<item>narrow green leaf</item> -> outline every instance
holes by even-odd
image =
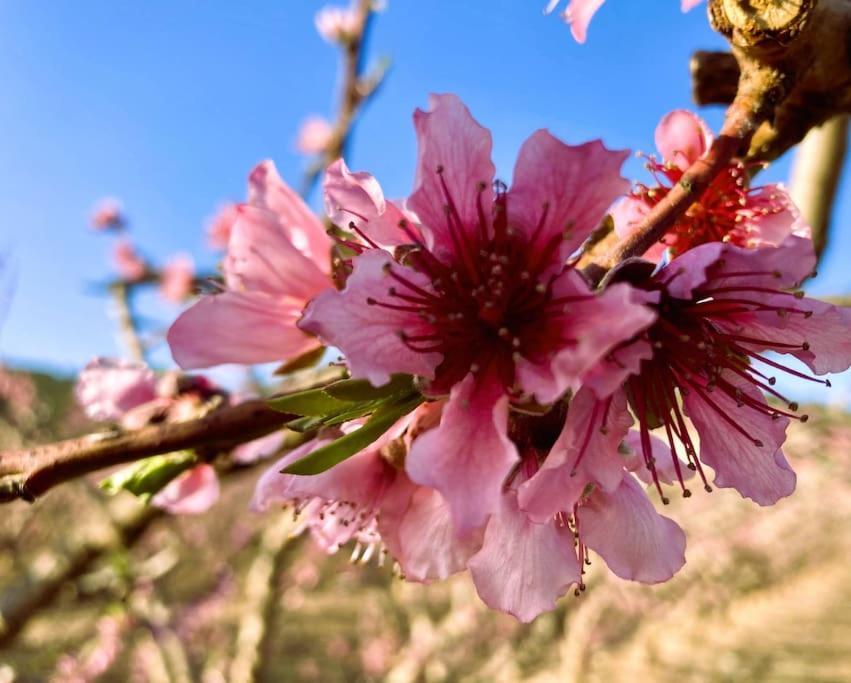
[[[112,474],[100,483],[100,487],[112,495],[125,490],[137,496],[147,500],[157,493],[178,476],[195,465],[198,460],[194,452],[190,451],[181,451],[173,453],[154,456],[135,463]]]
[[[325,392],[325,388],[316,388],[270,399],[268,403],[270,407],[281,412],[305,416],[321,417],[337,413],[351,407],[351,402],[339,400]]]
[[[280,376],[290,374],[294,372],[312,367],[319,363],[326,351],[326,347],[321,345],[304,353],[283,364],[276,369],[273,374]]]
[[[362,450],[375,441],[382,435],[400,418],[415,408],[424,400],[421,396],[417,395],[400,403],[386,404],[376,411],[362,427],[315,451],[284,469],[281,473],[303,475],[311,475],[323,472]]]
[[[379,387],[374,386],[366,380],[360,379],[353,379],[341,380],[325,387],[325,392],[337,399],[345,401],[366,401],[387,398],[397,395],[409,393],[414,390],[412,377],[408,375],[397,375],[392,376],[389,382]]]

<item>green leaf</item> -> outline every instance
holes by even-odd
[[[338,400],[326,392],[324,388],[316,388],[270,399],[268,403],[270,407],[281,412],[305,416],[322,417],[340,412],[351,407],[351,402]]]
[[[389,382],[379,387],[374,386],[366,380],[360,379],[349,379],[336,382],[324,388],[325,392],[337,399],[345,401],[368,401],[387,398],[397,395],[408,394],[414,390],[413,377],[406,375],[393,375]]]
[[[303,433],[315,430],[326,424],[326,417],[304,416],[286,423],[286,428],[296,432]]]
[[[114,495],[120,491],[125,490],[147,501],[183,472],[196,465],[198,460],[194,452],[188,451],[181,451],[169,454],[154,456],[125,467],[106,478],[100,483],[100,487],[109,493]]]
[[[424,399],[417,395],[397,403],[388,403],[379,408],[362,427],[313,452],[304,458],[290,465],[281,472],[286,474],[309,475],[317,474],[327,470],[370,445],[388,430],[397,420],[418,406]]]
[[[317,365],[324,355],[326,350],[325,346],[321,345],[298,356],[283,364],[275,370],[273,374],[280,376],[285,375]]]

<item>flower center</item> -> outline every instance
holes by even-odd
[[[482,202],[484,187],[480,185],[477,197],[478,223],[465,226],[444,180],[442,169],[438,169],[445,200],[443,211],[446,223],[442,227],[451,248],[439,255],[428,248],[418,231],[404,220],[400,225],[411,240],[412,248],[402,250],[401,255],[386,271],[394,283],[387,291],[387,298],[367,300],[369,304],[395,310],[415,313],[425,324],[414,334],[404,329],[399,331],[400,337],[410,349],[421,352],[438,352],[444,355],[431,389],[442,394],[469,372],[493,372],[507,389],[514,384],[514,365],[521,356],[536,357],[547,348],[566,340],[545,340],[539,323],[548,317],[557,316],[563,308],[578,297],[558,297],[553,294],[553,284],[563,267],[552,273],[564,235],[543,237],[549,207],[544,205],[540,221],[531,235],[510,226],[507,196],[504,185],[497,182],[494,202],[488,217]],[[408,267],[429,278],[430,288],[420,286],[405,272]]]
[[[677,451],[683,451],[689,468],[698,471],[707,491],[711,490],[702,470],[677,397],[686,397],[692,391],[733,430],[759,447],[765,446],[728,409],[719,404],[714,395],[720,394],[734,400],[737,407],[775,419],[786,417],[806,422],[809,416],[796,414],[799,405],[774,389],[776,378],[766,373],[777,369],[793,376],[830,386],[829,380],[817,379],[788,367],[765,355],[764,350],[785,353],[809,350],[808,342],[797,344],[737,334],[733,326],[724,322],[746,313],[810,317],[813,312],[792,306],[802,293],[749,285],[725,284],[719,287],[698,289],[691,300],[676,299],[663,291],[658,307],[659,319],[645,334],[654,349],[653,358],[642,361],[641,372],[628,381],[627,390],[630,401],[640,423],[643,457],[664,502],[650,447],[649,429],[663,427],[673,455],[676,473],[685,496],[691,495],[684,485]],[[743,384],[771,395],[786,405],[785,409],[768,403],[743,388]],[[727,280],[743,276],[768,275],[772,273],[724,273]]]
[[[700,198],[661,240],[676,255],[698,245],[715,241],[728,242],[738,246],[748,246],[756,223],[763,218],[783,211],[787,208],[774,193],[765,194],[765,188],[748,188],[747,169],[742,163],[734,163],[716,177]],[[675,184],[680,182],[684,172],[678,167],[669,163],[661,163],[651,158],[646,165],[660,185],[653,188],[639,186],[632,195],[652,207],[661,201]]]

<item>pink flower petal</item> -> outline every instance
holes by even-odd
[[[631,474],[623,477],[621,485],[613,492],[596,491],[577,511],[580,539],[603,558],[610,569],[621,578],[650,584],[662,582],[671,578],[685,563],[685,534],[677,524],[668,518],[658,514],[642,488]]]
[[[551,610],[555,607],[555,601],[567,591],[571,585],[580,581],[580,566],[574,550],[573,535],[569,528],[549,522],[542,524],[533,523],[518,507],[515,496],[510,491],[501,497],[499,512],[492,516],[486,528],[482,548],[469,562],[468,566],[479,596],[488,606],[511,614],[523,622],[530,622],[543,612]]]
[[[331,287],[331,281],[315,262],[292,244],[283,225],[274,213],[247,205],[241,205],[231,235],[224,267],[228,288],[237,291],[254,290],[274,295],[295,297],[305,302],[320,292]]]
[[[418,161],[414,190],[408,201],[408,207],[416,213],[437,254],[443,257],[454,257],[454,248],[444,208],[450,201],[460,219],[460,230],[477,231],[479,222],[478,203],[487,210],[492,206],[492,183],[495,170],[491,160],[492,140],[490,132],[475,121],[467,108],[456,95],[431,95],[431,111],[416,110],[414,120],[418,141]]]
[[[243,444],[234,449],[231,456],[232,461],[239,464],[251,464],[264,459],[277,452],[282,445],[284,440],[284,431],[277,431],[262,437]]]
[[[679,482],[673,458],[676,457],[672,452],[668,443],[653,434],[649,434],[651,455],[654,460],[654,465],[659,481],[669,486]],[[625,445],[632,453],[625,457],[624,464],[627,469],[632,472],[646,485],[653,485],[654,483],[652,475],[647,466],[643,456],[640,431],[631,429],[624,440]],[[687,467],[686,463],[680,462],[680,472],[684,481],[694,477],[696,472]]]
[[[365,172],[350,172],[343,159],[338,159],[327,168],[323,187],[327,214],[336,225],[345,229],[352,223],[369,238],[381,246],[393,246],[409,243],[410,240],[399,227],[399,223],[405,216],[397,206],[385,200],[381,187],[373,175]]]
[[[709,278],[709,271],[716,266],[724,252],[724,245],[720,243],[708,243],[689,249],[673,260],[658,273],[655,279],[664,284],[669,294],[676,298],[691,299],[693,291],[706,283]]]
[[[144,364],[99,357],[90,361],[80,374],[75,387],[76,400],[92,420],[119,420],[127,411],[156,399],[156,379],[153,371]]]
[[[217,501],[220,495],[220,487],[217,475],[214,468],[207,464],[200,464],[178,476],[152,498],[151,504],[168,512],[175,515],[194,515],[201,514],[209,510]]]
[[[330,271],[330,260],[329,253],[332,243],[325,230],[324,226],[299,196],[283,182],[273,162],[268,160],[260,163],[254,168],[249,177],[249,204],[258,208],[264,208],[278,215],[280,224],[291,243],[313,261],[321,271],[326,273]]]
[[[779,450],[785,440],[789,418],[783,417],[773,418],[747,406],[739,406],[735,400],[722,391],[708,392],[692,387],[684,399],[684,407],[695,426],[700,438],[700,460],[715,470],[715,485],[721,488],[734,488],[743,496],[751,499],[761,505],[771,505],[794,491],[797,478]],[[740,391],[742,395],[764,405],[765,401],[758,389],[731,372],[721,376]],[[760,441],[763,445],[755,445],[754,440]]]
[[[303,301],[277,298],[261,292],[225,292],[214,296],[204,297],[178,317],[169,330],[167,336],[173,357],[179,366],[185,369],[208,367],[225,363],[251,364],[277,361],[298,356],[316,347],[318,342],[295,327],[301,314]]]
[[[507,436],[507,419],[508,399],[499,383],[485,377],[480,379],[470,374],[452,389],[449,400],[444,408],[440,425],[417,438],[406,460],[406,470],[413,481],[422,485],[437,489],[449,503],[457,533],[462,536],[484,523],[487,516],[498,508],[503,481],[518,458],[517,449]]]
[[[683,12],[688,11],[695,7],[703,1],[701,0],[681,0],[681,8]]]
[[[195,274],[194,263],[190,257],[183,255],[179,255],[167,263],[164,267],[161,274],[160,293],[166,299],[175,303],[181,303],[192,294]]]
[[[792,235],[811,240],[811,228],[803,218],[789,195],[781,185],[767,185],[756,188],[752,188],[748,195],[749,205],[757,208],[764,207],[770,212],[762,216],[758,211],[753,211],[754,215],[748,220],[752,225],[753,232],[747,246],[752,248],[764,246],[780,246],[788,236]],[[786,207],[777,212],[777,207]]]
[[[625,341],[652,323],[656,316],[651,309],[636,304],[643,300],[626,284],[611,285],[597,295],[592,295],[581,276],[573,269],[562,274],[553,285],[553,297],[586,298],[565,305],[564,314],[542,321],[536,319],[527,332],[521,332],[524,350],[535,347],[524,335],[540,337],[542,354],[531,354],[518,360],[516,366],[518,380],[525,391],[535,395],[541,403],[553,402],[569,388],[576,389],[583,378],[618,344]],[[571,340],[552,354],[552,339]]]
[[[524,231],[530,238],[538,232],[535,245],[541,248],[560,236],[566,237],[552,257],[556,263],[562,263],[598,226],[615,199],[629,190],[629,182],[620,175],[621,166],[629,154],[628,150],[610,151],[598,140],[574,146],[563,143],[545,130],[539,130],[527,139],[520,150],[514,171],[514,180],[508,196],[508,206],[512,226]]]
[[[811,240],[791,234],[779,246],[764,246],[758,249],[748,249],[729,244],[724,245],[719,257],[722,261],[711,272],[713,288],[729,285],[738,286],[745,284],[756,286],[763,286],[771,289],[796,287],[814,272],[816,264],[816,257]],[[739,275],[728,281],[724,275],[737,273],[764,273],[746,278]],[[692,252],[688,252],[674,262],[678,262]],[[687,269],[692,266],[684,265]]]
[[[752,339],[766,340],[767,344],[748,343],[742,345],[754,350],[760,349],[793,355],[804,363],[816,374],[843,372],[851,366],[851,309],[836,306],[810,298],[797,299],[787,295],[768,295],[760,298],[762,304],[802,311],[798,314],[790,312],[781,317],[774,311],[743,313],[716,321],[717,327],[734,335],[739,335]],[[798,345],[797,349],[776,348],[774,344]]]
[[[543,522],[550,520],[559,512],[571,510],[587,484],[592,482],[608,490],[617,489],[623,476],[624,460],[619,453],[619,446],[632,424],[632,418],[628,412],[625,392],[619,391],[611,398],[611,402],[597,400],[592,391],[582,388],[571,401],[563,430],[538,472],[520,486],[518,493],[518,503],[534,521]]]
[[[693,162],[702,157],[711,144],[713,139],[712,132],[703,120],[693,113],[686,110],[674,110],[663,117],[657,127],[655,134],[655,144],[664,160],[674,164],[683,170],[687,169]]]
[[[452,523],[449,507],[444,498],[436,490],[413,484],[401,471],[382,503],[378,527],[382,539],[391,555],[399,564],[406,579],[421,582],[443,580],[465,568],[468,560],[481,546],[481,533],[473,532],[462,539],[458,538]]]
[[[385,461],[376,448],[371,448],[354,455],[328,470],[316,475],[296,475],[282,474],[281,470],[331,441],[331,437],[313,441],[290,452],[269,468],[258,480],[251,506],[254,511],[265,511],[274,505],[287,505],[318,498],[327,502],[336,501],[353,504],[366,509],[376,509],[395,476],[395,470]]]
[[[426,276],[395,264],[388,253],[377,249],[369,250],[353,260],[354,270],[342,291],[327,290],[310,303],[300,324],[301,328],[317,335],[330,345],[342,349],[353,377],[368,379],[375,386],[386,384],[393,373],[407,373],[431,377],[441,358],[441,354],[412,351],[403,341],[399,334],[401,330],[410,335],[417,335],[419,330],[429,333],[424,321],[414,313],[390,309],[372,302],[396,303],[388,291],[399,284],[388,272],[391,267],[408,280],[426,290],[431,290],[431,283]]]
[[[587,37],[587,30],[592,18],[605,1],[603,0],[571,0],[564,13],[564,18],[570,25],[572,34],[575,40],[581,44],[585,42]]]

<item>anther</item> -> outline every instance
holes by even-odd
[[[692,496],[692,492],[688,488],[684,488],[686,489],[683,489],[683,496],[684,498],[688,498]]]

